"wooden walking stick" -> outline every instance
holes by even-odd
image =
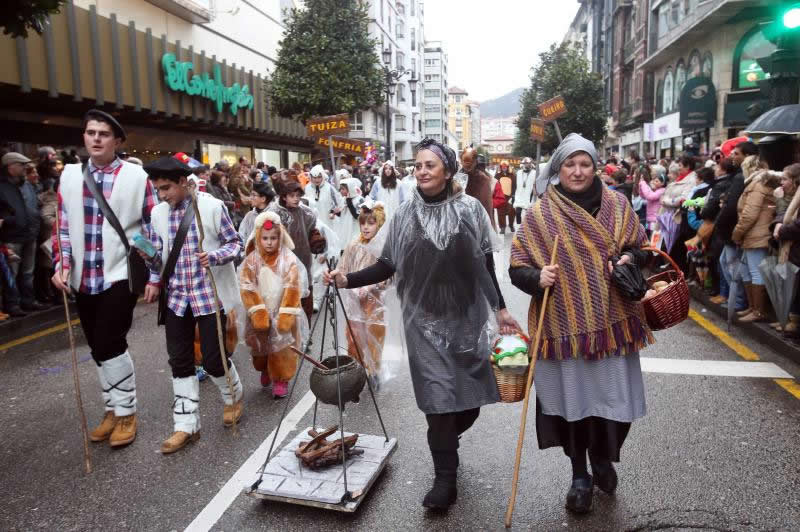
[[[551,287],[546,287],[539,312],[538,322],[534,340],[530,351],[532,355],[526,384],[521,421],[521,425],[518,439],[512,485],[512,490],[505,518],[505,527],[510,529],[511,525],[517,490],[521,457],[525,433],[529,400],[531,387],[535,371],[535,366],[537,358],[543,324],[544,315],[548,300]],[[550,266],[555,264],[559,235],[555,236],[551,255]]]
[[[66,290],[62,290],[63,302],[65,313],[66,325],[71,351],[72,370],[77,406],[81,424],[81,428],[83,439],[83,449],[85,470],[87,474],[92,472],[92,467],[89,448],[89,437],[86,417],[82,402],[78,369],[78,362],[74,334],[72,328],[68,299]],[[59,273],[63,282],[64,277],[63,258],[63,250],[60,237],[60,224],[59,205],[56,208],[56,237],[60,256],[59,265]]]
[[[210,267],[206,267],[206,272],[209,277],[211,283],[213,295],[217,329],[220,353],[227,383],[231,397],[232,405],[235,405],[235,397],[233,385],[228,365],[225,344],[225,334],[222,325],[219,304],[219,300],[218,293],[214,277]],[[192,206],[195,212],[195,220],[199,235],[199,240],[198,245],[199,253],[203,253],[202,243],[204,239],[204,230],[196,194],[195,188],[191,188],[191,192]],[[232,429],[234,436],[238,434],[235,415],[234,414]]]

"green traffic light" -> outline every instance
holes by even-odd
[[[783,26],[788,29],[794,29],[800,27],[800,6],[796,6],[791,8],[783,14]]]

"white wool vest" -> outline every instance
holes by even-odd
[[[202,220],[204,232],[204,238],[202,245],[204,252],[210,252],[221,248],[219,237],[221,225],[222,213],[225,208],[221,201],[206,193],[200,192],[197,195],[200,214]],[[242,305],[235,269],[233,261],[223,265],[211,267],[220,300],[227,314],[236,307]],[[151,215],[152,228],[161,239],[162,243],[162,269],[166,264],[170,252],[169,243],[170,238],[169,229],[169,217],[170,207],[168,203],[162,202],[153,209]],[[197,221],[196,217],[192,224],[196,227]]]
[[[84,188],[82,164],[70,164],[65,167],[60,179],[59,193],[66,210],[72,255],[71,284],[76,290],[80,287],[84,262],[85,244],[83,192]],[[107,202],[118,219],[130,242],[135,234],[141,232],[142,211],[148,178],[142,167],[123,161],[121,169],[115,179],[111,195]],[[106,284],[111,284],[128,278],[126,252],[125,247],[118,234],[105,217],[102,223],[103,278]]]

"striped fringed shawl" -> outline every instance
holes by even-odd
[[[512,243],[511,266],[533,266],[540,269],[549,263],[555,235],[560,234],[556,263],[561,267],[556,282],[552,289],[544,320],[539,358],[553,360],[582,357],[587,360],[598,360],[610,356],[620,356],[639,351],[654,340],[645,320],[640,304],[624,299],[611,284],[607,261],[627,247],[641,247],[646,241],[646,234],[631,206],[624,196],[604,187],[601,205],[596,218],[558,192],[554,186],[549,186],[543,198],[530,208]],[[528,319],[529,331],[532,335],[537,327],[539,299],[534,297],[531,302]]]

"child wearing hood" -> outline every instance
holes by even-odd
[[[366,370],[373,384],[373,388],[377,389],[379,383],[377,376],[379,372],[386,331],[385,322],[385,293],[387,286],[386,281],[377,284],[340,292],[350,321],[350,328],[345,325],[349,355],[359,361]],[[361,206],[359,217],[360,236],[346,246],[338,269],[345,274],[358,271],[375,263],[378,259],[370,250],[368,245],[386,221],[386,215],[383,204],[367,199]]]
[[[245,331],[246,344],[250,346],[254,369],[261,371],[261,384],[265,387],[272,385],[273,398],[284,398],[288,393],[288,382],[296,373],[298,357],[290,348],[302,349],[302,345],[308,338],[309,330],[307,318],[301,307],[301,298],[308,294],[307,269],[293,252],[294,243],[281,221],[281,217],[276,212],[264,211],[256,217],[254,230],[246,245],[246,256],[239,273],[240,294],[248,315]]]
[[[346,247],[351,241],[359,235],[359,225],[360,208],[364,200],[361,190],[361,181],[356,178],[348,177],[340,180],[340,193],[345,202],[345,207],[342,211],[339,218],[337,228],[340,243]]]

